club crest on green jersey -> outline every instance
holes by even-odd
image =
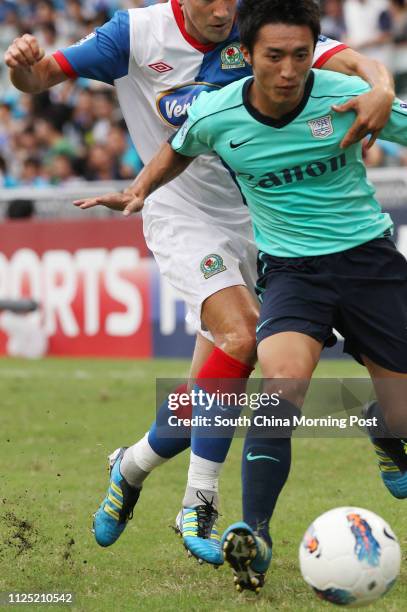
[[[226,270],[226,266],[224,264],[223,259],[220,255],[216,254],[209,254],[203,258],[200,265],[200,269],[203,274],[205,279],[207,279],[214,275]]]
[[[331,114],[326,116],[311,120],[307,122],[311,130],[312,135],[316,138],[325,138],[333,134],[334,128],[333,129]]]
[[[234,42],[225,47],[221,52],[221,69],[228,69],[243,68],[245,65],[245,61],[238,42]]]

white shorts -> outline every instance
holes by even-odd
[[[185,302],[187,309],[186,319],[193,329],[212,341],[212,336],[203,326],[201,319],[201,310],[203,302],[210,296],[221,290],[232,286],[245,285],[255,297],[257,248],[253,240],[251,224],[249,217],[243,226],[239,224],[234,227],[218,226],[209,216],[205,217],[201,211],[193,216],[191,207],[186,206],[182,212],[177,208],[165,207],[165,215],[163,206],[149,200],[143,211],[144,234],[148,247],[153,253],[161,273],[177,291]]]

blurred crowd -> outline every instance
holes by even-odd
[[[35,96],[22,94],[14,89],[9,82],[6,67],[0,62],[0,187],[61,185],[80,180],[103,180],[126,179],[134,176],[143,165],[129,138],[112,87],[84,79],[65,82],[46,93]],[[402,96],[407,93],[407,0],[322,0],[323,20],[322,28],[324,34],[347,43],[353,48],[384,62],[395,74],[398,93]],[[0,0],[0,51],[2,56],[13,39],[25,32],[33,33],[48,54],[66,46],[85,36],[110,18],[116,9],[152,5],[156,0]],[[397,146],[379,142],[369,153],[367,160],[368,165],[407,165],[407,150]]]
[[[5,64],[0,62],[0,187],[63,185],[80,180],[115,180],[132,178],[140,171],[142,163],[129,137],[112,87],[86,79],[66,82],[45,93],[34,96],[20,93],[10,84]],[[154,0],[0,0],[0,50],[2,58],[9,44],[19,35],[28,32],[36,36],[47,54],[76,42],[110,19],[117,9],[127,8],[154,4]]]
[[[322,0],[321,7],[323,12],[322,25],[322,31],[326,36],[340,40],[353,49],[384,63],[394,75],[397,94],[403,98],[407,98],[407,0]],[[365,161],[367,166],[399,165],[407,165],[407,149],[394,144],[378,140],[374,147],[367,151]]]

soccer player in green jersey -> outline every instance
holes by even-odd
[[[393,394],[390,402],[391,389],[407,380],[407,262],[391,241],[392,219],[382,211],[365,173],[360,142],[344,150],[339,146],[354,117],[352,113],[339,114],[332,112],[332,106],[341,104],[369,89],[360,78],[311,70],[312,54],[320,29],[318,8],[313,0],[243,0],[239,6],[239,24],[245,60],[252,64],[254,75],[214,93],[202,93],[189,110],[188,119],[170,142],[165,144],[137,179],[128,198],[127,213],[141,208],[146,197],[156,188],[178,175],[200,154],[214,150],[232,172],[248,204],[259,249],[258,287],[262,303],[257,330],[258,357],[265,379],[290,379],[292,383],[279,406],[296,415],[324,346],[334,344],[333,327],[345,337],[345,350],[366,366],[375,385],[388,428],[397,435],[404,430],[400,414],[405,413],[406,394]],[[223,550],[235,573],[238,588],[260,589],[272,557],[269,523],[277,499],[273,484],[273,437],[260,439],[249,430],[245,443],[243,466],[243,522],[231,526],[223,536]],[[402,439],[380,437],[376,442],[385,485],[396,498],[407,498],[407,459]],[[391,116],[379,137],[407,145],[407,105],[395,99]],[[371,408],[383,420],[377,403]]]

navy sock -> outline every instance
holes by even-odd
[[[189,447],[191,442],[190,435],[190,427],[176,428],[168,425],[168,418],[175,415],[179,418],[191,418],[192,407],[191,404],[178,409],[176,413],[168,408],[169,399],[167,398],[160,407],[157,413],[156,419],[150,428],[148,435],[148,441],[152,449],[160,456],[164,458],[172,458]],[[187,385],[182,385],[174,392],[176,393],[187,393]],[[177,437],[173,437],[175,432]],[[174,393],[170,395],[173,397]]]
[[[269,523],[275,508],[279,496],[287,480],[291,464],[291,440],[292,426],[267,430],[252,423],[247,433],[243,449],[242,470],[243,519],[254,530],[271,545],[271,538],[269,532]],[[291,424],[293,415],[299,415],[298,409],[290,402],[282,401],[278,408],[278,414],[272,409],[257,412],[257,415],[263,414],[268,417],[274,416],[291,418]],[[280,435],[285,437],[272,437]]]
[[[367,418],[376,418],[377,427],[368,427],[369,434],[372,442],[384,451],[391,459],[402,473],[407,473],[407,457],[405,449],[405,441],[398,436],[392,434],[386,424],[382,410],[379,404],[375,401],[370,404],[367,410]]]
[[[269,532],[269,523],[280,493],[286,482],[289,474],[291,462],[291,438],[252,438],[247,435],[244,446],[242,461],[243,520],[271,545],[271,540]]]

